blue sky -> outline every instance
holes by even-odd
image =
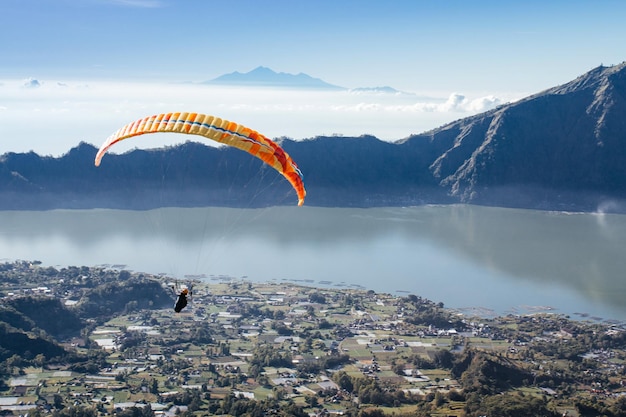
[[[321,134],[373,134],[387,140],[399,139],[484,110],[499,103],[512,101],[570,80],[599,65],[611,65],[626,61],[626,2],[619,0],[595,1],[564,0],[511,2],[484,0],[320,0],[314,1],[258,0],[3,0],[0,21],[0,152],[33,150],[45,154],[62,154],[83,140],[98,145],[122,124],[159,111],[187,110],[215,114],[247,125],[271,137],[287,136],[300,139]],[[248,91],[217,91],[179,83],[205,81],[233,71],[247,72],[261,65],[279,72],[307,74],[347,88],[389,86],[413,94],[403,97],[310,95]],[[35,114],[38,123],[28,122]]]

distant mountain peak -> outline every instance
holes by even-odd
[[[237,71],[217,77],[204,83],[215,85],[234,85],[249,86],[272,87],[302,88],[313,89],[345,89],[342,87],[330,84],[318,78],[314,78],[304,73],[293,74],[282,72],[276,72],[269,68],[263,66],[259,66],[246,73],[241,73]]]

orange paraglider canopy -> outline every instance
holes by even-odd
[[[95,165],[99,166],[104,155],[114,144],[128,138],[145,134],[167,132],[197,135],[243,150],[258,158],[278,171],[287,179],[296,192],[299,206],[303,204],[306,193],[304,186],[302,173],[289,155],[277,144],[258,132],[239,124],[212,116],[198,113],[165,113],[146,117],[125,125],[107,139],[99,149],[95,158]]]

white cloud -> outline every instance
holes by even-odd
[[[443,105],[441,108],[442,111],[463,111],[464,105],[467,101],[466,97],[464,95],[457,93],[452,93],[449,97],[447,101]]]
[[[446,95],[430,93],[426,96],[407,94],[351,94],[345,91],[303,91],[222,87],[193,84],[164,84],[66,80],[62,82],[30,80],[0,80],[0,133],[4,140],[0,144],[0,154],[33,150],[43,155],[61,155],[82,141],[99,145],[112,133],[125,124],[150,114],[174,111],[192,111],[211,114],[241,123],[270,137],[289,137],[297,140],[323,135],[339,134],[345,136],[373,135],[383,140],[394,141],[441,126],[448,122],[486,110],[501,102],[494,96],[470,97],[456,93]],[[135,138],[116,146],[115,152],[121,152],[136,147],[156,147],[196,139],[179,135],[163,135],[163,137]],[[37,85],[37,88],[23,88],[25,85]]]
[[[38,80],[31,78],[29,78],[25,80],[24,81],[22,85],[22,86],[26,88],[38,88],[42,85],[41,84]]]
[[[492,95],[477,98],[470,100],[464,95],[457,93],[452,93],[448,98],[445,103],[435,107],[435,111],[452,112],[462,112],[475,114],[492,109],[502,103],[500,99]]]
[[[475,112],[479,113],[496,107],[503,103],[500,99],[492,95],[488,95],[490,96],[481,97],[471,101],[468,107],[468,111]]]

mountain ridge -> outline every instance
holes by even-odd
[[[568,83],[544,91],[514,103],[506,104],[487,112],[443,126],[434,133],[435,140],[441,138],[446,130],[458,129],[455,141],[437,160],[431,167],[433,174],[449,187],[452,195],[459,197],[461,201],[495,203],[499,197],[495,195],[514,185],[519,185],[518,189],[557,189],[563,192],[584,192],[588,195],[617,194],[621,199],[626,171],[623,167],[626,156],[626,138],[624,134],[626,107],[626,63],[610,67],[598,67]],[[524,166],[519,163],[521,159],[526,159]]]
[[[259,66],[246,73],[242,73],[237,71],[219,76],[219,77],[203,82],[203,84],[220,85],[229,85],[271,87],[300,88],[315,89],[338,90],[345,90],[345,88],[328,83],[318,78],[312,77],[304,73],[293,74],[282,72],[276,72],[264,66]]]
[[[607,210],[626,213],[626,63],[609,67],[599,66],[569,82],[543,91],[513,103],[504,104],[486,112],[449,123],[430,131],[389,142],[367,135],[356,137],[321,136],[298,141],[287,138],[277,140],[298,164],[304,174],[307,193],[305,205],[359,207],[462,203],[552,210],[587,211]],[[295,196],[285,180],[260,161],[234,148],[215,148],[196,142],[188,142],[179,146],[148,150],[136,150],[121,155],[109,154],[100,169],[92,166],[96,147],[83,142],[59,158],[42,157],[32,152],[24,154],[8,153],[0,157],[0,209],[103,208],[143,209],[166,206],[216,205],[242,207],[295,204]]]

